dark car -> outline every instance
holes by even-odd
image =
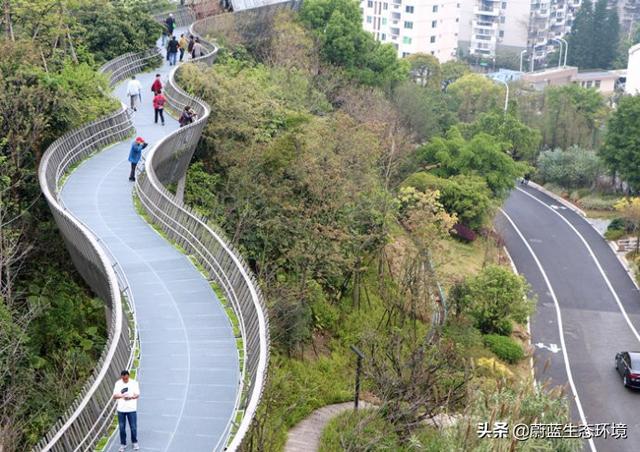
[[[623,378],[623,382],[626,387],[640,388],[640,352],[619,352],[615,358],[615,366],[617,371]]]

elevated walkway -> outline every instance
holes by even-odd
[[[132,140],[140,135],[150,144],[146,151],[179,127],[177,121],[165,112],[166,125],[155,124],[150,87],[156,72],[160,73],[165,84],[171,68],[165,59],[161,67],[136,76],[143,86],[142,102],[133,116],[135,136],[105,149],[82,163],[68,178],[59,195],[66,208],[95,234],[125,275],[132,295],[138,327],[141,355],[137,378],[142,389],[138,407],[138,434],[141,450],[156,451],[201,451],[222,450],[235,409],[240,379],[239,356],[232,326],[220,302],[206,277],[198,271],[189,259],[151,227],[135,209],[132,192],[134,184],[128,181],[130,165],[127,160]],[[114,95],[128,105],[125,80],[116,87]],[[110,450],[117,450],[119,443],[117,436],[110,443]],[[178,29],[178,34],[188,30]]]

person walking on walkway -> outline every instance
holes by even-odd
[[[169,62],[170,66],[175,65],[176,63],[177,56],[179,45],[179,44],[175,36],[172,36],[167,46],[167,58]]]
[[[172,35],[175,28],[175,22],[174,15],[171,13],[169,16],[165,21],[166,28],[169,36],[171,36]]]
[[[128,370],[122,370],[120,379],[115,382],[113,393],[113,399],[117,400],[117,410],[120,438],[120,452],[125,452],[127,443],[126,440],[126,424],[128,421],[130,429],[132,445],[134,450],[139,450],[137,435],[137,400],[141,394],[137,380],[130,378]]]
[[[129,81],[127,85],[127,94],[130,99],[130,105],[132,110],[137,111],[136,104],[137,100],[141,101],[141,86],[140,82],[136,78],[134,74]]]
[[[195,39],[193,35],[191,35],[187,46],[187,52],[191,57],[193,54],[193,48],[195,44]]]
[[[181,127],[183,127],[189,124],[193,123],[194,120],[197,116],[197,114],[192,110],[190,106],[185,106],[185,107],[179,119],[180,128]]]
[[[160,90],[156,95],[153,100],[153,106],[155,114],[155,123],[158,124],[158,118],[159,116],[164,127],[165,123],[163,111],[164,105],[166,103],[166,99]]]
[[[142,152],[148,145],[142,137],[137,137],[135,141],[132,144],[129,155],[128,160],[131,164],[131,169],[129,179],[129,181],[135,181],[135,175],[136,167],[139,162],[141,158]]]
[[[161,75],[156,73],[156,77],[151,87],[151,91],[155,94],[157,94],[162,91],[163,85],[161,79]]]
[[[201,56],[202,56],[202,52],[203,48],[199,38],[196,37],[195,40],[192,51],[192,58],[197,58]]]
[[[179,61],[182,62],[183,60],[184,54],[187,49],[188,45],[188,41],[184,35],[185,34],[181,34],[179,42],[179,50],[180,54]]]

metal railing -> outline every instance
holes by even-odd
[[[199,116],[195,122],[168,135],[148,152],[143,173],[136,181],[135,192],[154,223],[165,231],[169,237],[191,254],[223,290],[237,316],[243,341],[241,375],[235,409],[245,413],[237,426],[231,418],[215,450],[223,448],[234,427],[236,433],[226,449],[233,450],[239,447],[256,412],[264,388],[268,359],[269,340],[266,307],[257,282],[246,264],[221,231],[209,224],[177,200],[165,187],[184,177],[194,151],[209,117],[210,107],[203,101],[187,94],[177,85],[176,78],[181,66],[171,72],[165,91],[169,107],[178,112],[189,104]],[[133,343],[137,333],[130,331],[122,306],[121,290],[126,290],[126,275],[118,275],[114,269],[115,265],[92,232],[69,213],[58,198],[58,184],[71,167],[110,144],[121,141],[130,136],[134,130],[129,113],[124,104],[119,111],[66,134],[51,145],[43,157],[39,171],[40,184],[75,266],[88,284],[107,303],[109,332],[106,346],[93,374],[74,403],[38,444],[36,450],[74,451],[91,449],[105,432],[113,417],[115,406],[111,401],[113,381],[117,380],[121,369],[130,367],[133,361]],[[152,49],[144,52],[125,54],[106,63],[99,71],[109,75],[111,87],[162,58],[159,49]],[[202,38],[201,43],[206,53],[192,61],[211,65],[216,59],[217,48]],[[176,18],[179,27],[190,20],[191,16],[186,12]],[[195,35],[193,23],[189,31]]]
[[[222,288],[238,319],[243,341],[241,375],[235,410],[243,410],[243,418],[237,426],[233,419],[229,419],[226,429],[215,450],[222,450],[234,426],[237,430],[227,448],[232,451],[238,448],[250,426],[261,398],[267,369],[269,342],[266,306],[257,282],[246,264],[221,231],[179,201],[166,187],[184,177],[188,166],[210,114],[210,108],[207,103],[186,93],[178,86],[177,79],[184,65],[172,69],[164,92],[170,109],[180,113],[187,104],[199,115],[195,122],[172,133],[155,145],[147,154],[143,171],[136,180],[135,190],[141,204],[154,223],[163,230],[166,235],[189,253],[207,273],[210,278]],[[217,47],[200,37],[201,43],[206,52],[203,56],[190,61],[195,63],[212,64],[217,56]],[[196,35],[193,24],[189,32]]]
[[[34,450],[51,451],[74,451],[91,449],[104,433],[113,418],[115,407],[112,401],[112,386],[123,368],[130,368],[133,361],[133,348],[137,335],[135,329],[131,332],[126,316],[123,311],[122,292],[128,289],[125,275],[116,272],[114,260],[100,244],[99,240],[88,227],[78,220],[67,210],[58,196],[59,184],[72,167],[106,146],[123,140],[131,135],[134,129],[129,112],[123,104],[118,111],[70,132],[58,139],[46,151],[39,166],[39,180],[41,188],[76,268],[83,278],[96,294],[106,303],[108,332],[107,343],[92,375],[85,384],[74,402],[36,446]],[[139,53],[128,53],[110,61],[101,68],[100,72],[110,75],[110,86],[138,71],[161,57],[156,49]],[[129,298],[131,311],[133,306]]]

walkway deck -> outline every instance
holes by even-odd
[[[140,369],[138,375],[141,391],[138,409],[138,434],[141,451],[203,451],[220,450],[224,445],[219,443],[233,414],[238,390],[239,368],[238,354],[232,328],[221,304],[205,278],[188,259],[151,228],[135,211],[132,195],[133,184],[127,180],[130,166],[127,161],[131,140],[127,140],[105,150],[84,162],[69,177],[60,195],[66,207],[92,230],[116,259],[126,275],[134,299],[141,346]],[[159,70],[137,76],[143,86],[142,103],[134,117],[137,136],[141,136],[152,145],[178,127],[177,121],[166,115],[166,125],[154,124],[150,87],[156,72],[167,78],[170,68],[166,60]],[[126,102],[126,82],[116,87],[115,96]],[[110,450],[117,449],[118,440],[112,442]]]

